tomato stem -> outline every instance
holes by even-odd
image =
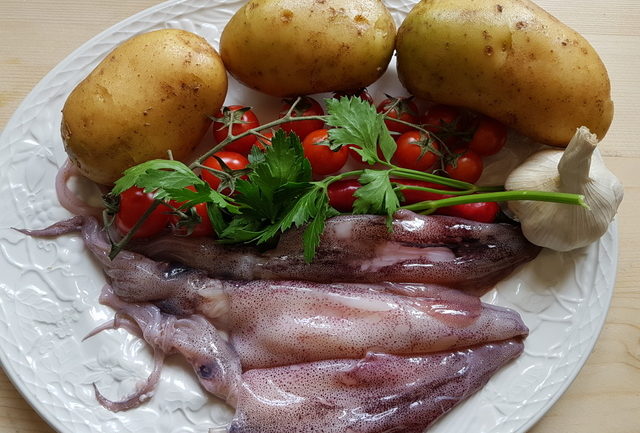
[[[288,114],[281,118],[252,129],[246,131],[240,134],[232,136],[228,136],[218,144],[200,156],[189,165],[189,168],[194,169],[206,159],[221,150],[233,141],[249,135],[254,135],[259,136],[262,134],[258,131],[271,128],[293,120],[297,121],[310,120],[320,120],[325,121],[327,117],[326,115],[319,115],[295,117]]]

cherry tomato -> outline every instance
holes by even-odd
[[[420,122],[426,130],[434,134],[448,146],[453,147],[459,146],[463,142],[463,138],[467,124],[466,120],[458,108],[445,105],[434,105],[427,110],[421,118]]]
[[[314,131],[323,128],[324,124],[323,120],[304,120],[300,121],[292,121],[281,124],[280,128],[287,132],[294,132],[302,140],[309,134]],[[303,96],[296,106],[291,115],[297,117],[323,115],[324,111],[321,105],[314,99],[307,96]],[[284,99],[279,118],[284,117],[288,112],[295,101],[295,99]]]
[[[222,160],[230,169],[237,170],[246,168],[249,164],[248,159],[244,156],[235,152],[221,151],[206,159],[202,164],[216,170],[223,171],[222,167],[219,162],[214,156],[216,156]],[[201,175],[203,180],[207,182],[211,188],[217,190],[220,185],[221,181],[213,172],[203,169]]]
[[[320,175],[325,175],[333,173],[339,170],[344,166],[349,155],[349,151],[347,147],[343,146],[339,150],[335,151],[331,150],[328,146],[320,143],[328,143],[329,138],[327,129],[319,129],[308,134],[304,139],[302,144],[305,157],[308,158],[311,164],[313,173]]]
[[[446,164],[445,170],[451,178],[471,183],[475,183],[481,176],[483,169],[483,163],[481,157],[471,150],[466,150],[461,153],[455,154],[453,159]]]
[[[140,188],[134,186],[121,193],[119,209],[115,217],[116,228],[123,234],[128,233],[154,202],[154,195],[151,193],[146,193]],[[152,211],[132,237],[137,238],[151,237],[160,233],[167,227],[169,220],[169,208],[161,204]]]
[[[215,141],[219,143],[228,137],[229,129],[229,125],[233,122],[231,129],[233,135],[238,135],[252,129],[259,127],[260,124],[254,112],[248,107],[237,105],[232,105],[225,108],[215,116],[218,120],[213,123],[213,133]],[[239,139],[235,140],[225,146],[225,150],[240,153],[246,156],[255,142],[255,136],[251,134]]]
[[[495,221],[500,210],[499,204],[492,202],[481,202],[479,203],[472,203],[449,206],[440,208],[435,211],[435,214],[454,216],[485,223],[490,223]],[[407,189],[402,191],[405,200],[402,204],[410,204],[453,197],[452,195],[435,193],[431,192]],[[392,179],[392,182],[404,185],[408,185],[432,188],[446,191],[453,188],[447,186],[418,180],[400,179]]]
[[[338,99],[345,97],[353,97],[351,96],[359,97],[360,99],[373,105],[374,103],[373,97],[372,97],[365,87],[357,90],[333,92],[333,98]]]
[[[476,203],[470,203],[443,207],[436,210],[436,214],[454,216],[484,223],[491,223],[495,221],[500,211],[500,206],[495,202],[480,202]]]
[[[402,191],[402,194],[404,198],[403,204],[411,204],[418,203],[422,201],[438,200],[439,199],[451,197],[451,195],[441,194],[424,191],[407,189]],[[392,182],[404,185],[416,186],[444,190],[448,190],[452,189],[451,187],[419,180],[405,179],[391,179]]]
[[[457,108],[445,105],[434,105],[425,112],[420,121],[424,128],[433,133],[439,133],[451,129],[457,129],[461,120],[461,113]]]
[[[385,119],[385,123],[390,132],[395,132],[402,133],[413,130],[411,126],[391,120],[394,119],[398,119],[407,122],[414,123],[418,123],[419,111],[415,102],[410,98],[402,98],[386,97],[377,107],[377,111],[380,113],[386,113],[386,115],[392,119]]]
[[[431,168],[437,162],[439,146],[431,137],[419,131],[410,131],[404,133],[397,138],[397,149],[393,157],[394,162],[398,165],[402,167],[421,171],[425,171]]]
[[[354,195],[355,193],[361,185],[356,179],[346,179],[344,180],[340,180],[332,183],[328,186],[327,190],[329,201],[329,205],[341,212],[347,213],[353,211],[353,205],[356,199]]]
[[[256,136],[256,140],[254,144],[256,146],[261,150],[265,150],[265,146],[269,146],[272,144],[271,142],[273,138],[274,134],[273,130],[268,130],[270,131],[260,131],[261,136]]]
[[[507,128],[501,123],[491,118],[482,116],[479,120],[472,138],[469,144],[469,149],[482,156],[488,156],[498,153],[504,146],[507,139]]]
[[[181,211],[186,213],[191,212],[195,212],[200,219],[199,223],[192,227],[184,226],[180,226],[180,217],[175,214],[169,215],[169,221],[176,229],[177,234],[195,236],[211,236],[214,232],[207,210],[207,203],[200,203],[189,209],[183,210]],[[179,208],[183,203],[172,201],[169,203],[175,208]],[[188,189],[195,191],[194,186],[189,186]]]

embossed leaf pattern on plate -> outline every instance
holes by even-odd
[[[109,413],[94,400],[92,385],[95,381],[108,397],[123,397],[149,372],[151,355],[143,343],[122,331],[105,332],[85,342],[80,341],[95,326],[111,318],[111,312],[96,303],[104,279],[77,236],[65,236],[55,240],[30,240],[9,227],[41,227],[68,216],[55,199],[53,179],[65,156],[59,134],[60,112],[66,96],[112,48],[135,34],[161,28],[180,28],[200,34],[216,46],[225,23],[245,1],[239,0],[173,0],[137,14],[90,40],[52,70],[22,103],[0,137],[0,194],[7,209],[0,216],[0,250],[3,273],[0,282],[0,355],[6,372],[33,406],[61,433],[137,432],[166,433],[206,432],[211,427],[223,428],[233,414],[230,408],[204,393],[187,366],[177,358],[167,361],[156,396],[138,409],[118,414]],[[494,376],[486,387],[432,427],[434,433],[456,432],[497,433],[524,432],[547,410],[572,381],[589,354],[603,324],[613,290],[617,259],[617,234],[615,224],[600,241],[584,249],[566,254],[544,251],[537,260],[523,268],[484,297],[486,301],[518,309],[531,330],[524,355]],[[232,82],[226,103],[254,101],[258,113],[267,113],[274,101]],[[371,90],[379,98],[385,92],[403,94],[392,64],[388,72]],[[387,4],[398,25],[415,2],[406,0],[388,0]]]

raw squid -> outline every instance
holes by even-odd
[[[85,243],[102,264],[106,274],[117,295],[129,302],[153,301],[165,312],[180,315],[200,313],[208,317],[216,327],[229,332],[231,343],[239,354],[244,368],[260,368],[330,359],[361,358],[371,351],[402,355],[431,353],[527,335],[528,330],[517,313],[512,310],[480,303],[477,298],[445,288],[402,284],[325,284],[297,281],[227,281],[208,278],[203,272],[154,261],[136,253],[123,251],[113,261],[108,258],[109,246],[95,218],[77,220],[76,228],[81,226]],[[409,293],[414,296],[402,296],[397,293]]]
[[[168,236],[133,244],[132,249],[154,259],[179,262],[207,272],[211,277],[242,280],[271,279],[291,279],[321,282],[370,282],[389,281],[439,284],[481,295],[510,273],[518,266],[535,258],[541,248],[530,243],[523,237],[519,228],[506,224],[485,224],[447,216],[422,216],[409,211],[398,211],[393,221],[393,232],[388,232],[385,217],[368,215],[339,216],[328,220],[315,258],[312,263],[305,263],[302,248],[302,229],[291,230],[283,235],[275,249],[261,253],[251,248],[220,245],[210,238],[192,238]]]
[[[153,391],[157,383],[159,366],[165,353],[177,349],[190,363],[204,387],[236,407],[236,413],[228,429],[228,433],[279,433],[283,431],[304,433],[313,432],[332,433],[355,432],[361,433],[420,432],[459,403],[481,388],[498,369],[523,351],[521,339],[512,339],[446,352],[425,355],[399,356],[369,352],[361,359],[338,359],[251,370],[240,373],[238,358],[217,334],[216,329],[200,316],[178,319],[162,313],[152,304],[127,304],[118,299],[107,285],[103,291],[101,302],[117,310],[116,321],[97,329],[94,333],[109,327],[121,326],[143,337],[160,356],[152,375],[144,386],[122,402],[109,401],[96,391],[99,402],[108,409],[117,411],[134,407],[142,403]],[[190,325],[180,327],[181,321]]]
[[[484,386],[493,374],[508,362],[520,355],[523,349],[522,341],[516,339],[436,354],[406,357],[372,353],[360,360],[332,360],[268,369],[251,370],[243,374],[238,396],[236,413],[228,433],[357,433],[420,433],[437,419]]]
[[[240,361],[235,351],[210,323],[203,317],[197,314],[182,319],[163,313],[154,305],[149,303],[141,304],[124,302],[115,295],[112,288],[107,285],[103,289],[100,299],[102,304],[112,307],[117,312],[114,320],[96,329],[85,338],[88,338],[106,329],[123,328],[147,341],[154,350],[154,369],[147,381],[142,384],[134,394],[122,401],[114,402],[107,399],[94,386],[97,400],[105,407],[113,411],[127,410],[137,406],[152,396],[158,382],[161,368],[166,355],[176,352],[180,353],[193,367],[200,382],[207,391],[231,404],[235,403],[237,388],[241,372]]]

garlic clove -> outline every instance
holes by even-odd
[[[521,222],[523,234],[531,243],[559,251],[568,251],[588,245],[601,237],[607,230],[616,213],[623,196],[623,187],[619,180],[607,169],[601,156],[597,149],[597,138],[585,127],[580,127],[566,149],[547,149],[536,152],[510,173],[505,183],[506,190],[531,190],[576,193],[584,195],[588,209],[577,206],[556,203],[527,201],[513,201],[508,203],[509,210],[514,213]]]

